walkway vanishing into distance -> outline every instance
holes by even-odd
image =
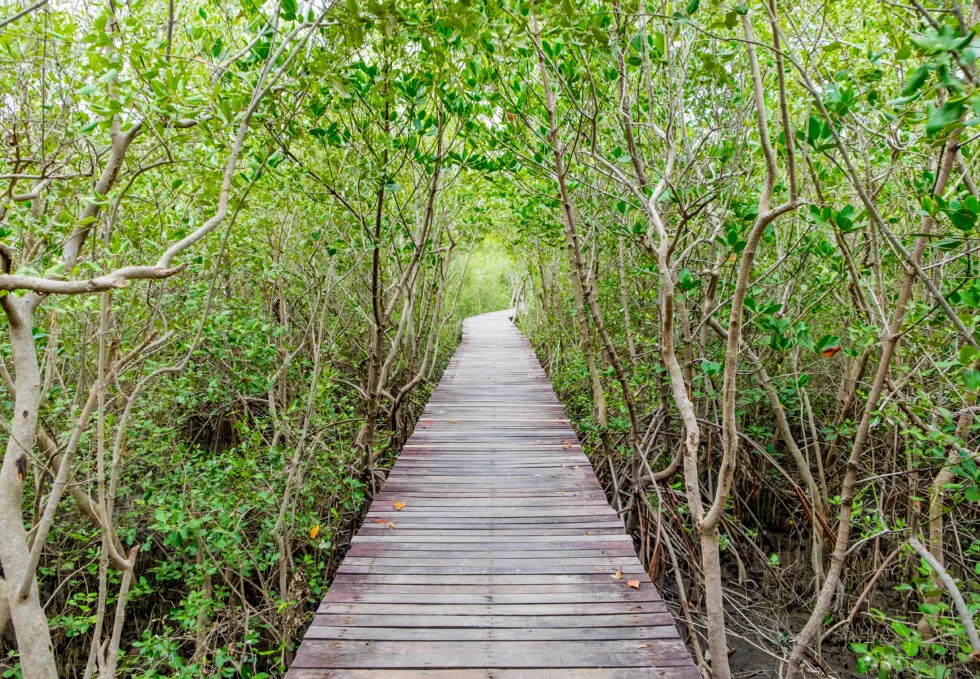
[[[292,664],[288,679],[385,677],[390,679],[673,678],[696,679],[699,675],[662,600],[641,565],[620,520],[612,510],[528,341],[509,320],[507,311],[466,319],[462,342],[361,527]]]

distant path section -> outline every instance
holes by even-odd
[[[293,662],[287,678],[494,679],[676,678],[693,679],[700,677],[666,607],[637,558],[630,538],[611,507],[529,342],[510,321],[508,311],[467,318],[460,345],[349,550]]]

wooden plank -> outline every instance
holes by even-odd
[[[501,312],[466,319],[463,340],[350,547],[287,675],[289,679],[386,677],[392,679],[695,679],[699,674],[678,635],[670,613],[639,562],[619,518],[609,505],[566,417],[528,343]]]
[[[624,606],[623,602],[614,602],[558,604],[441,604],[416,603],[400,604],[378,603],[364,603],[353,601],[335,602],[324,600],[317,611],[319,614],[386,615],[433,615],[444,611],[448,614],[460,616],[550,616],[613,615],[627,611],[631,613],[664,613],[666,609],[662,602],[630,602]]]
[[[411,641],[539,641],[614,640],[676,639],[676,631],[673,625],[659,626],[606,627],[584,628],[402,628],[334,627],[313,625],[309,629],[306,637],[318,639],[388,640]]]
[[[541,559],[503,559],[490,556],[483,558],[419,558],[406,553],[399,556],[386,555],[374,557],[347,557],[346,561],[352,566],[381,566],[390,565],[396,567],[404,565],[458,568],[477,568],[482,566],[521,569],[528,572],[548,573],[550,568],[559,566],[591,568],[600,567],[623,568],[632,567],[634,557],[611,557],[598,555],[582,558],[565,558],[554,556]]]
[[[668,614],[624,613],[619,614],[564,616],[496,616],[454,615],[448,614],[436,615],[318,614],[314,619],[314,624],[326,626],[379,627],[443,628],[510,628],[523,629],[554,628],[575,629],[605,627],[660,626],[673,625],[673,618]]]
[[[359,545],[356,550],[349,550],[346,557],[385,558],[485,559],[525,559],[529,561],[539,561],[543,559],[592,558],[621,557],[632,557],[627,547],[599,549],[565,550],[559,554],[549,550],[541,551],[510,551],[476,548],[464,550],[445,549],[441,550],[436,549],[430,550],[403,549],[401,545],[378,545]]]
[[[555,583],[550,578],[543,581],[530,581],[526,578],[513,582],[487,582],[483,580],[458,580],[448,583],[442,583],[436,579],[420,582],[389,582],[387,578],[371,579],[367,578],[335,579],[330,590],[361,591],[383,592],[387,591],[413,593],[465,593],[500,594],[523,593],[533,594],[550,593],[575,593],[606,592],[624,590],[628,592],[647,591],[642,585],[640,590],[622,586],[624,582],[614,580],[607,575],[608,580],[585,580]],[[657,592],[652,587],[648,591]]]
[[[482,669],[427,669],[423,670],[387,669],[383,675],[385,679],[701,679],[700,673],[693,665],[689,667],[653,668],[616,668],[508,669],[504,668]],[[311,669],[293,668],[287,676],[291,679],[378,679],[377,670],[331,668]]]
[[[325,660],[332,666],[348,668],[485,668],[490,667],[533,668],[579,667],[585,664],[596,664],[603,667],[629,667],[672,666],[689,662],[689,654],[678,639],[624,640],[587,640],[538,642],[516,641],[494,642],[470,641],[435,641],[421,642],[335,640],[310,639],[296,656],[293,665],[297,667],[320,667]],[[370,653],[363,652],[366,644],[370,646]]]
[[[345,572],[338,572],[334,580],[336,584],[351,583],[376,584],[386,584],[394,586],[422,585],[477,586],[524,586],[530,581],[525,574],[497,574],[475,575],[471,574],[443,575],[421,574],[352,574]],[[579,586],[608,585],[613,568],[598,570],[594,569],[578,574],[560,574],[550,573],[546,581],[549,585],[574,585]],[[542,580],[535,580],[532,582],[542,582]]]
[[[541,575],[583,574],[595,573],[593,565],[552,565],[548,564],[520,566],[432,566],[400,565],[378,565],[372,566],[350,565],[345,571],[352,574],[418,574],[441,575]],[[646,573],[640,563],[618,566],[626,575],[638,575]]]
[[[348,589],[332,588],[323,601],[389,604],[416,603],[446,605],[454,605],[465,604],[470,605],[485,604],[489,605],[518,604],[549,604],[598,603],[629,601],[659,602],[661,597],[649,588],[642,592],[625,586],[616,591],[553,593],[533,593],[523,592],[502,594],[498,593],[494,594],[482,592],[468,593],[389,592],[372,589]]]

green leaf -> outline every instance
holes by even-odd
[[[693,15],[698,9],[700,5],[700,0],[689,0],[686,7],[686,13],[689,15]]]
[[[923,64],[909,74],[905,85],[901,91],[902,96],[909,96],[915,94],[925,83],[928,77],[930,69],[928,64]]]
[[[703,360],[701,365],[702,371],[709,375],[715,375],[720,373],[722,366],[720,363],[715,362],[707,360]]]
[[[962,231],[971,231],[975,226],[975,216],[970,212],[963,210],[952,211],[946,209],[945,213],[952,223],[955,228]]]
[[[654,32],[652,39],[652,46],[657,56],[663,56],[666,52],[666,38],[663,32]]]
[[[820,353],[833,347],[840,346],[841,338],[834,335],[828,334],[821,337],[817,342],[815,346],[815,351]]]
[[[969,45],[973,39],[973,35],[963,36],[950,26],[943,24],[938,32],[934,27],[920,35],[911,37],[912,42],[922,50],[928,53],[948,52],[962,49]]]
[[[697,287],[701,284],[686,267],[678,273],[678,286],[682,292],[687,292]]]
[[[93,84],[90,84],[79,90],[79,94],[83,96],[87,96],[94,93],[97,89],[97,85]]]
[[[842,232],[847,233],[856,230],[855,219],[856,210],[852,205],[848,204],[834,216],[834,222]]]
[[[961,100],[956,100],[945,103],[940,109],[932,107],[930,111],[926,125],[926,131],[929,136],[934,136],[938,134],[948,127],[958,122],[965,108],[965,106]]]
[[[891,624],[896,633],[900,636],[905,639],[910,639],[912,634],[910,629],[904,624],[898,621],[893,621]]]
[[[829,131],[823,119],[817,116],[811,116],[808,121],[807,134],[807,140],[811,145],[815,145],[820,140],[828,136],[829,136]]]

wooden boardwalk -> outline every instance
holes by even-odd
[[[387,677],[394,679],[441,678],[462,679],[700,677],[668,611],[638,560],[631,541],[607,500],[529,343],[501,311],[466,319],[462,342],[348,552],[292,664],[288,679]]]

